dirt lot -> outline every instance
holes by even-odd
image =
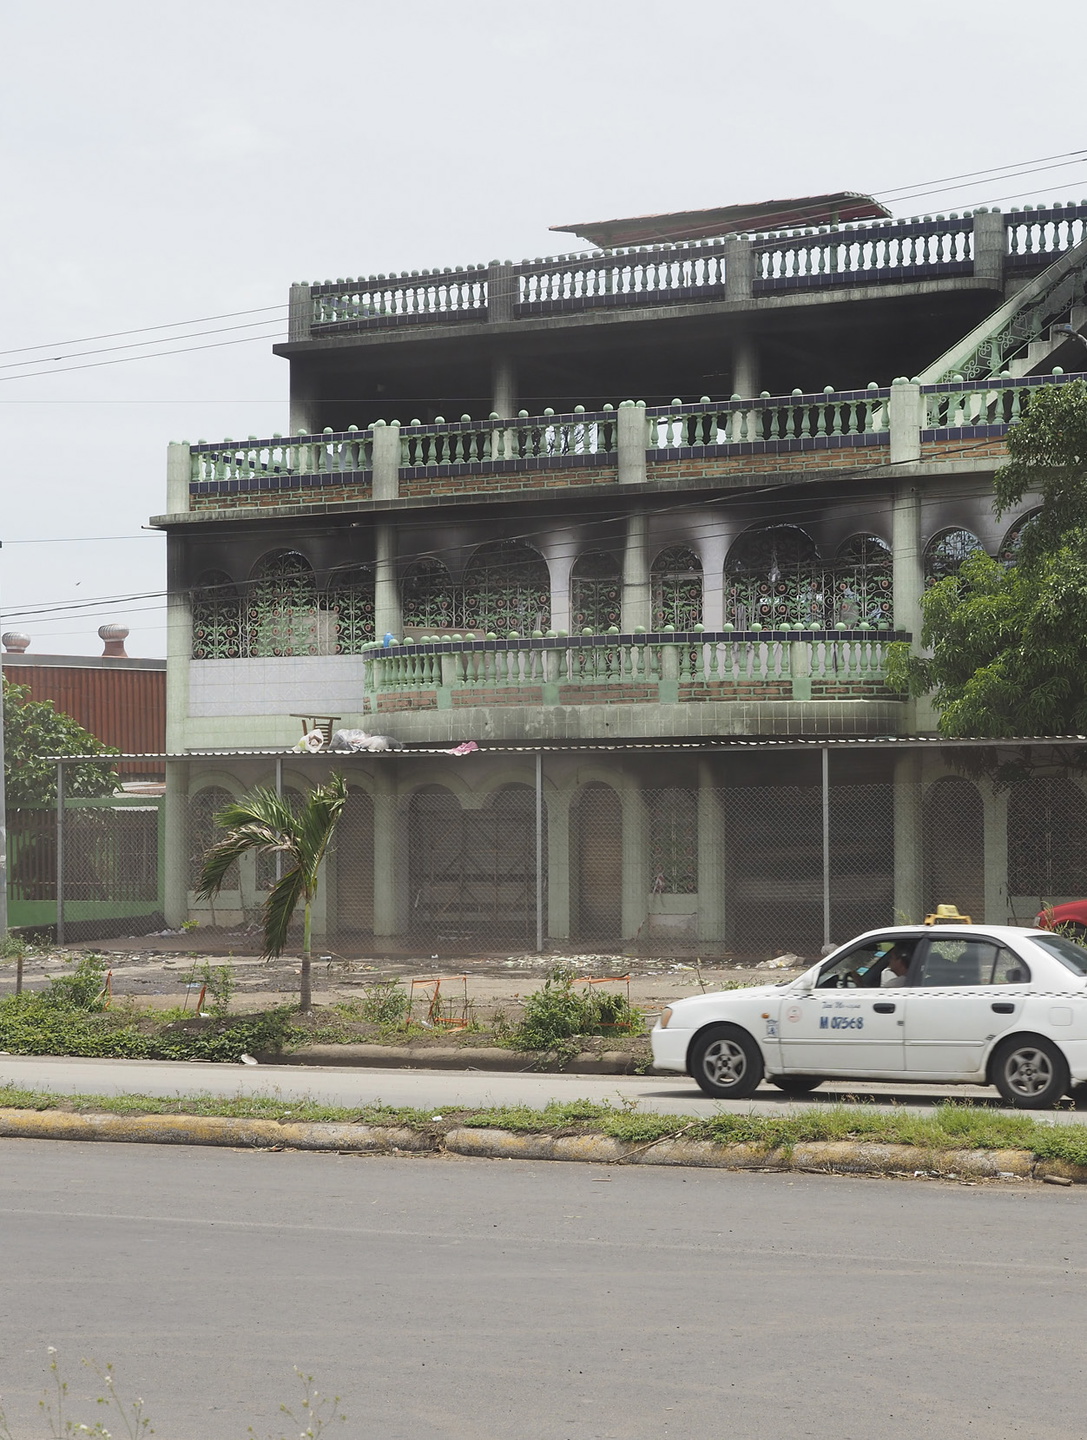
[[[442,998],[452,1000],[465,994],[481,1016],[501,1009],[513,1020],[524,996],[542,985],[550,968],[566,960],[581,977],[630,976],[630,1002],[651,1014],[677,998],[730,984],[755,984],[792,978],[818,957],[789,956],[756,965],[665,956],[625,956],[618,954],[501,953],[405,957],[374,956],[313,958],[314,1004],[328,1005],[358,997],[365,987],[380,979],[420,980],[443,976]],[[149,1007],[172,1007],[198,996],[202,966],[230,965],[237,989],[230,1009],[237,1012],[261,1010],[296,998],[299,980],[299,959],[286,956],[270,964],[259,959],[255,935],[240,931],[200,935],[200,952],[193,950],[195,936],[170,933],[86,943],[29,954],[24,963],[24,986],[29,989],[43,988],[50,976],[64,973],[82,954],[97,952],[111,968],[113,994],[136,997]],[[0,962],[0,996],[14,993],[15,964]],[[418,986],[417,1005],[424,1008],[430,991]]]

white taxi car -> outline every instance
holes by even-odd
[[[1019,1108],[1048,1108],[1087,1078],[1087,948],[1059,934],[1016,927],[942,924],[895,927],[866,933],[833,952],[796,980],[686,998],[665,1009],[651,1034],[654,1064],[659,1069],[689,1073],[708,1096],[739,1099],[752,1093],[764,1077],[787,1093],[807,1093],[827,1078],[995,1085],[1006,1101]]]

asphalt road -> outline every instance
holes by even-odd
[[[37,1412],[51,1344],[72,1391],[70,1417],[85,1421],[96,1393],[79,1357],[113,1363],[121,1396],[143,1396],[158,1440],[243,1440],[251,1423],[257,1436],[300,1433],[276,1408],[294,1398],[296,1365],[342,1396],[349,1440],[637,1440],[717,1434],[751,1440],[946,1440],[950,1436],[1079,1440],[1083,1433],[1080,1336],[1087,1257],[1082,1191],[1008,1182],[970,1188],[944,1183],[438,1159],[404,1159],[0,1140],[0,1241],[4,1258],[0,1318],[0,1391],[15,1440],[47,1434]],[[126,1433],[100,1410],[90,1417]]]
[[[900,1086],[830,1082],[809,1096],[792,1099],[768,1084],[748,1100],[724,1102],[707,1099],[687,1077],[592,1076],[280,1066],[259,1066],[14,1056],[0,1056],[0,1082],[61,1093],[144,1094],[159,1096],[200,1093],[222,1096],[266,1094],[295,1099],[307,1097],[327,1103],[348,1106],[377,1101],[396,1106],[454,1108],[520,1104],[542,1106],[552,1099],[636,1100],[641,1110],[686,1115],[711,1115],[724,1109],[731,1112],[786,1113],[812,1105],[871,1100],[882,1108],[908,1109],[920,1114],[947,1097],[1000,1107],[995,1090],[979,1087]],[[1071,1109],[1047,1113],[1060,1122],[1087,1123],[1087,1109]]]

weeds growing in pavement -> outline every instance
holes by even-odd
[[[756,1145],[769,1152],[812,1141],[857,1141],[908,1145],[935,1152],[961,1149],[1026,1150],[1040,1159],[1060,1159],[1087,1167],[1087,1126],[1055,1123],[1025,1114],[1005,1115],[986,1107],[948,1101],[919,1116],[903,1110],[886,1112],[861,1104],[812,1107],[785,1115],[720,1114],[704,1119],[631,1110],[628,1105],[585,1101],[555,1102],[539,1109],[523,1106],[444,1111],[438,1123],[430,1110],[375,1105],[337,1107],[305,1099],[291,1100],[282,1097],[144,1096],[56,1095],[13,1086],[0,1086],[0,1108],[88,1113],[215,1116],[405,1127],[433,1134],[457,1127],[498,1128],[523,1133],[603,1134],[633,1144],[649,1143],[681,1131],[687,1139]]]
[[[230,1004],[237,988],[236,977],[232,966],[226,964],[215,966],[205,960],[201,966],[194,971],[194,980],[206,988],[210,1001],[205,996],[205,1001],[211,1013],[217,1017],[223,1017],[229,1013]]]
[[[122,1433],[130,1440],[138,1440],[155,1434],[141,1397],[126,1401],[117,1391],[112,1363],[101,1367],[94,1361],[83,1359],[82,1364],[96,1375],[102,1390],[95,1403],[106,1417],[89,1424],[75,1420],[70,1413],[74,1406],[67,1381],[62,1378],[57,1360],[55,1347],[49,1346],[49,1385],[39,1404],[40,1420],[33,1433],[59,1440],[80,1436],[93,1440],[114,1440]],[[297,1408],[282,1403],[278,1410],[290,1424],[292,1434],[302,1440],[315,1440],[333,1427],[346,1424],[347,1416],[340,1411],[340,1396],[325,1396],[314,1387],[314,1377],[295,1369],[303,1392]],[[0,1402],[0,1440],[21,1440],[10,1427],[9,1420]],[[257,1433],[251,1425],[245,1433],[249,1440],[259,1440]],[[266,1440],[287,1440],[281,1430],[276,1437],[268,1436]]]

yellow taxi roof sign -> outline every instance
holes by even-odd
[[[961,914],[954,904],[938,904],[934,912],[926,917],[924,923],[928,925],[947,923],[972,924],[971,916]]]

